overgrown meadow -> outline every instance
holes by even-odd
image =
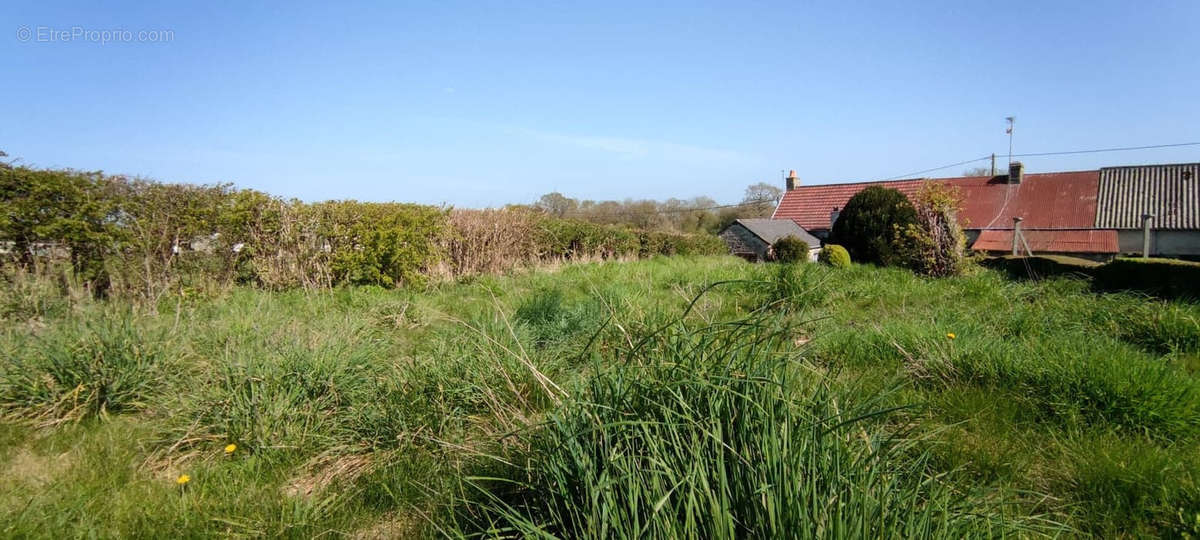
[[[959,277],[928,280],[901,269],[745,263],[730,257],[659,257],[636,262],[578,264],[394,289],[367,286],[274,292],[237,286],[171,294],[153,306],[58,295],[59,286],[38,281],[7,289],[0,352],[0,537],[231,536],[710,538],[770,537],[1183,536],[1200,534],[1200,306],[1125,294],[1097,294],[1070,278],[1019,283],[978,267]]]

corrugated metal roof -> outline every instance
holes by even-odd
[[[808,230],[828,230],[831,226],[831,211],[835,208],[842,208],[855,193],[869,186],[877,185],[897,189],[912,199],[925,182],[938,182],[957,187],[962,195],[962,207],[959,217],[963,227],[970,229],[1004,229],[1013,227],[1013,217],[1022,217],[1027,228],[1068,229],[1092,228],[1095,221],[1099,171],[1026,174],[1021,184],[1008,184],[1005,176],[906,180],[827,185],[801,186],[786,192],[773,217],[780,219],[792,219]]]
[[[802,240],[812,248],[820,247],[821,243],[793,220],[785,219],[772,219],[757,218],[753,219],[738,219],[734,222],[739,224],[769,244],[773,244],[781,238],[788,236],[795,236]]]
[[[1117,231],[1110,229],[1067,230],[1039,229],[1027,230],[1021,229],[1030,250],[1035,254],[1040,253],[1110,253],[1114,254],[1119,252]],[[971,249],[978,251],[1006,252],[1011,251],[1013,230],[986,230],[981,232]]]
[[[1154,165],[1104,168],[1100,170],[1099,198],[1095,223],[1096,227],[1124,229],[1142,228],[1142,214],[1149,213],[1155,216],[1151,226],[1156,229],[1200,229],[1200,163],[1186,164]]]

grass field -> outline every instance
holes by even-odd
[[[739,537],[1200,536],[1200,305],[1121,294],[1095,294],[1079,281],[1012,282],[993,270],[934,281],[895,268],[750,265],[734,258],[712,257],[579,265],[403,291],[368,287],[276,293],[248,289],[167,299],[155,310],[36,297],[9,298],[0,344],[0,537],[290,536],[415,537],[426,536]]]

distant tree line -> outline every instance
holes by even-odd
[[[575,199],[558,192],[547,193],[531,204],[529,208],[553,217],[582,220],[588,222],[607,225],[627,225],[638,229],[668,231],[683,233],[716,233],[736,219],[770,217],[783,194],[782,188],[765,183],[756,183],[747,187],[740,202],[722,205],[710,197],[700,196],[687,199],[670,198],[662,201],[645,199],[632,199],[599,201]]]

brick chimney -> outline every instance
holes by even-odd
[[[1020,184],[1023,180],[1024,169],[1022,163],[1018,161],[1010,162],[1009,168],[1008,183],[1011,184]]]
[[[786,190],[790,191],[794,190],[798,182],[798,179],[795,170],[791,170],[788,175],[786,179]]]

